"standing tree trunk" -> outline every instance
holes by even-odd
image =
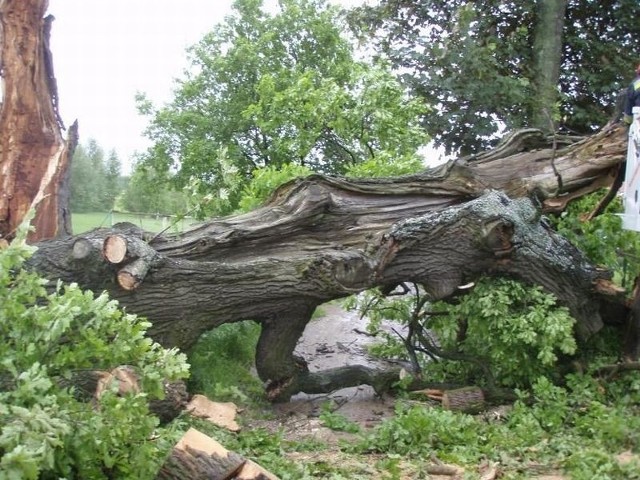
[[[30,209],[36,208],[35,216],[32,223],[36,230],[30,234],[31,242],[71,233],[68,186],[68,169],[77,141],[77,123],[71,127],[66,142],[62,135],[63,125],[58,112],[57,89],[49,43],[50,32],[53,16],[44,17],[48,6],[48,0],[0,0],[0,58],[2,85],[2,97],[0,105],[0,237],[11,239]]]
[[[534,34],[534,67],[535,71],[534,90],[535,96],[531,126],[548,133],[555,132],[554,107],[559,98],[558,88],[560,71],[560,65],[562,60],[563,30],[567,0],[537,0],[538,19]]]

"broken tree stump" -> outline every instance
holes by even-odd
[[[28,235],[31,242],[62,235],[71,234],[71,214],[69,204],[70,190],[69,186],[70,164],[78,139],[78,126],[76,122],[70,127],[66,139],[62,136],[64,128],[58,110],[57,82],[54,74],[50,40],[54,17],[46,14],[49,2],[45,0],[3,0],[0,4],[0,50],[2,86],[0,96],[0,238],[11,240],[30,210],[35,208],[35,215],[30,224],[36,228]]]

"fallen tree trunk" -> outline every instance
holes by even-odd
[[[297,391],[327,391],[350,382],[361,382],[376,372],[353,369],[309,373],[304,361],[293,356],[294,348],[317,305],[377,286],[387,287],[406,281],[420,283],[434,300],[456,294],[458,287],[483,275],[507,275],[540,286],[555,294],[577,319],[577,334],[584,338],[598,331],[604,323],[600,313],[603,299],[624,293],[610,285],[609,273],[590,264],[581,253],[540,219],[539,204],[545,210],[561,209],[571,197],[584,194],[613,181],[611,173],[625,157],[626,129],[614,125],[585,140],[553,141],[530,129],[512,136],[496,150],[456,161],[419,175],[385,179],[351,180],[315,175],[283,185],[263,207],[247,214],[214,220],[183,234],[154,237],[127,223],[110,229],[99,229],[80,236],[41,243],[29,265],[48,277],[76,282],[95,291],[107,290],[131,312],[146,316],[154,323],[149,333],[162,344],[189,349],[203,332],[225,323],[254,319],[263,327],[257,349],[256,368],[272,400],[284,400]],[[560,150],[551,149],[550,144],[564,145]]]

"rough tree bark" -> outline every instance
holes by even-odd
[[[548,227],[539,210],[561,210],[570,199],[611,183],[626,151],[626,129],[615,124],[584,140],[548,138],[533,129],[516,133],[493,151],[451,162],[418,175],[386,179],[352,180],[315,175],[293,181],[279,188],[264,206],[247,214],[212,220],[184,234],[153,236],[127,223],[77,236],[40,243],[30,265],[48,277],[72,281],[96,291],[106,290],[131,312],[146,316],[154,323],[149,333],[162,344],[189,349],[203,332],[222,324],[250,319],[261,323],[262,331],[257,350],[257,370],[272,400],[284,400],[297,391],[318,392],[355,384],[391,381],[363,367],[346,367],[332,371],[309,373],[304,360],[294,357],[294,347],[317,305],[376,286],[390,286],[405,281],[419,282],[435,300],[455,294],[459,286],[484,274],[512,276],[552,291],[577,319],[577,334],[585,338],[601,329],[603,306],[614,297],[620,303],[622,292],[610,283],[608,272],[589,264],[579,251]]]
[[[11,238],[29,210],[38,206],[32,224],[36,231],[29,236],[32,241],[51,238],[64,233],[71,234],[68,185],[69,164],[77,141],[77,123],[71,125],[66,141],[62,135],[63,125],[58,112],[58,99],[49,40],[53,16],[44,17],[48,6],[48,0],[0,0],[0,73],[2,82],[0,110],[0,238]]]

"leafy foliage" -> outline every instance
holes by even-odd
[[[628,288],[633,280],[640,272],[640,239],[635,232],[622,229],[622,220],[618,214],[623,212],[622,200],[618,196],[610,203],[605,212],[589,221],[584,221],[581,216],[585,212],[591,212],[605,192],[599,191],[572,202],[560,216],[550,218],[556,229],[559,233],[568,239],[585,253],[593,263],[606,266],[614,272],[614,278]]]
[[[438,114],[424,117],[424,126],[438,144],[445,146],[449,152],[473,153],[489,145],[503,129],[509,130],[529,126],[540,99],[536,89],[540,78],[535,36],[539,34],[542,9],[556,2],[526,0],[517,2],[497,0],[478,2],[459,0],[408,2],[383,0],[374,6],[361,7],[351,14],[352,24],[361,37],[372,39],[376,52],[388,58],[415,95],[425,100]],[[611,0],[604,2],[589,0],[568,0],[563,24],[563,47],[557,60],[560,66],[558,103],[544,106],[551,112],[555,112],[563,127],[573,131],[585,133],[601,126],[612,116],[618,93],[633,77],[633,69],[637,61],[634,44],[640,33],[640,28],[634,20],[640,15],[640,5],[634,0]]]
[[[264,401],[264,390],[261,382],[249,372],[255,361],[255,351],[260,331],[260,325],[250,321],[231,324],[226,324],[216,328],[202,336],[189,354],[189,361],[191,368],[190,390],[202,393],[211,398],[239,402],[243,404],[259,403]]]
[[[413,367],[423,369],[427,378],[451,380],[448,376],[455,374],[458,381],[496,382],[504,386],[525,386],[541,375],[553,375],[559,355],[576,353],[576,345],[573,334],[574,320],[565,307],[558,306],[554,297],[540,288],[527,286],[513,280],[484,278],[477,282],[472,292],[451,303],[439,302],[429,303],[422,289],[416,285],[403,296],[385,297],[373,290],[349,303],[351,308],[360,308],[371,320],[370,329],[377,332],[383,319],[395,320],[406,326],[408,332],[401,343],[397,337],[386,334],[386,343],[373,349],[372,353],[410,358],[413,351],[419,363]],[[456,360],[454,368],[447,360]]]
[[[188,209],[188,203],[186,193],[177,191],[171,189],[168,178],[160,174],[154,168],[145,168],[137,165],[134,169],[131,177],[124,191],[120,202],[122,206],[126,211],[139,213],[149,213],[171,215],[177,215],[184,214]]]
[[[243,211],[249,211],[261,205],[271,194],[276,188],[284,183],[297,177],[302,177],[313,173],[308,167],[292,164],[286,164],[279,168],[269,166],[257,169],[253,171],[251,180],[243,189],[241,198],[239,202],[239,208]]]
[[[636,371],[631,377],[611,382],[599,382],[588,376],[571,375],[565,388],[556,386],[545,377],[540,377],[533,383],[531,394],[520,392],[521,397],[509,412],[500,416],[471,416],[439,409],[420,406],[398,406],[395,417],[384,422],[358,444],[348,447],[352,451],[421,456],[435,455],[441,460],[462,465],[474,465],[485,459],[500,463],[504,479],[532,478],[528,469],[533,463],[538,471],[561,469],[576,479],[637,479],[640,465],[637,456],[628,463],[620,462],[615,455],[629,449],[637,451],[640,439],[637,433],[639,418],[637,411],[639,376]],[[623,402],[618,396],[619,391],[626,391]]]
[[[119,310],[117,303],[103,294],[96,297],[90,292],[80,290],[77,285],[56,285],[53,293],[47,293],[45,280],[22,268],[31,249],[18,240],[0,252],[0,382],[0,420],[3,426],[0,436],[0,478],[152,478],[169,446],[170,435],[158,442],[152,441],[151,436],[157,427],[158,420],[149,414],[147,405],[150,398],[160,398],[163,394],[163,380],[185,378],[188,368],[184,356],[175,350],[165,350],[144,335],[150,323]],[[112,389],[93,402],[78,401],[80,393],[72,381],[87,370],[110,369],[121,365],[130,365],[141,378],[141,391],[120,396]]]
[[[323,424],[326,427],[336,431],[342,431],[352,433],[357,433],[361,430],[358,424],[349,420],[343,415],[336,412],[332,402],[327,402],[322,405],[322,411],[319,417]]]
[[[216,213],[222,214],[234,211],[254,171],[267,167],[279,169],[290,163],[322,173],[344,173],[348,166],[378,157],[391,158],[412,156],[428,140],[419,125],[419,117],[426,111],[423,103],[410,99],[384,62],[373,65],[355,59],[353,48],[343,33],[344,26],[337,9],[327,5],[324,0],[286,0],[279,2],[279,11],[273,15],[264,11],[261,0],[237,0],[234,5],[234,13],[190,50],[193,69],[178,84],[173,102],[158,110],[141,95],[138,100],[139,110],[152,119],[146,134],[155,144],[145,156],[144,162],[163,174],[175,170],[171,183],[179,188],[197,178],[200,182],[200,193],[223,198]]]
[[[537,287],[533,287],[508,279],[485,279],[477,282],[472,293],[463,297],[454,305],[437,302],[432,305],[433,311],[446,311],[445,315],[435,316],[430,325],[444,349],[457,349],[466,354],[487,360],[497,381],[506,386],[527,386],[534,379],[542,375],[552,375],[557,366],[558,355],[575,353],[576,345],[573,333],[574,320],[566,307],[557,306],[554,296]],[[461,326],[466,329],[463,336],[459,335]]]
[[[124,188],[120,173],[121,165],[115,151],[111,151],[106,159],[104,151],[95,140],[90,139],[86,146],[78,145],[74,153],[71,165],[71,174],[70,187],[71,191],[70,204],[72,211],[76,212],[109,211],[113,209],[116,198]]]

